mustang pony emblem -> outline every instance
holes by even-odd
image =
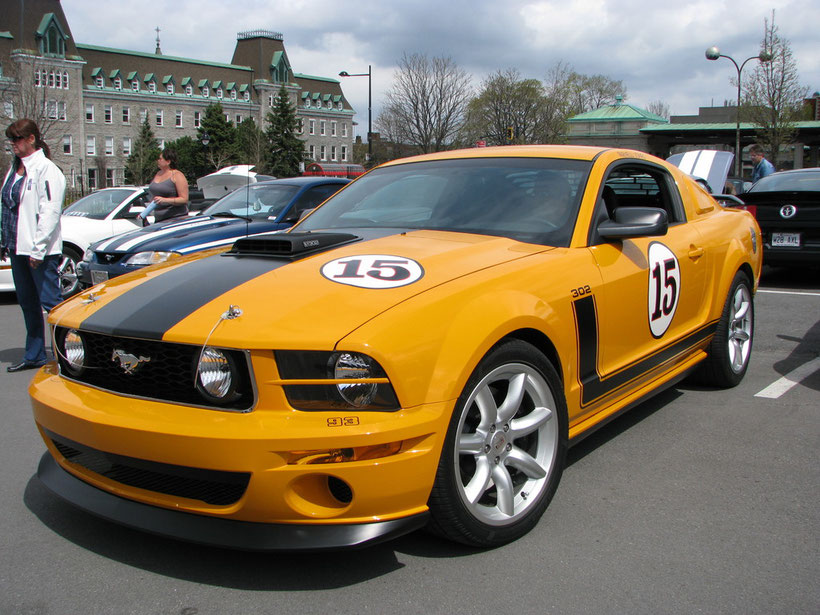
[[[142,363],[150,362],[151,358],[142,356],[138,357],[116,348],[112,353],[111,361],[119,362],[119,364],[126,374],[131,374],[135,373]]]

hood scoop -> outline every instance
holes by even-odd
[[[223,255],[230,256],[247,256],[277,258],[295,260],[360,240],[359,236],[347,233],[303,232],[293,232],[291,233],[274,233],[238,239],[230,250]]]

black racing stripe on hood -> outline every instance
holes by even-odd
[[[116,336],[160,340],[167,331],[202,306],[224,293],[254,278],[276,269],[289,263],[283,260],[256,258],[243,258],[240,263],[235,259],[215,255],[188,263],[147,280],[101,308],[82,323],[81,329]],[[214,324],[220,314],[214,313]],[[225,310],[229,307],[226,301]]]

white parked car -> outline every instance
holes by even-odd
[[[61,228],[63,243],[63,256],[60,266],[61,283],[63,296],[70,296],[79,290],[76,268],[89,244],[104,238],[126,232],[142,226],[136,217],[144,209],[149,199],[148,191],[144,187],[122,186],[102,189],[81,198],[65,209],[61,217]]]

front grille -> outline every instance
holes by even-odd
[[[254,395],[247,357],[242,351],[222,349],[230,359],[236,380],[235,393],[219,403],[201,393],[195,383],[196,370],[202,346],[110,336],[103,334],[81,331],[86,350],[85,368],[78,375],[71,369],[62,350],[58,355],[62,376],[99,388],[121,394],[178,403],[239,411],[246,411],[252,407]],[[112,359],[116,350],[141,358],[151,359],[141,363],[133,373],[126,373],[119,361]],[[58,327],[56,333],[57,346],[62,348],[67,329]]]
[[[96,252],[95,256],[98,263],[107,265],[111,265],[119,263],[124,257],[128,255],[127,253],[107,252]]]
[[[100,451],[77,443],[47,431],[53,444],[65,459],[90,471],[122,484],[150,491],[204,502],[212,505],[225,506],[236,502],[245,494],[251,473],[219,471],[160,463]]]

